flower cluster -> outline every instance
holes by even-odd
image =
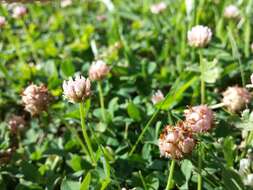
[[[154,93],[151,99],[152,103],[155,104],[156,104],[164,100],[164,95],[163,94],[159,89],[158,91]]]
[[[238,8],[236,8],[238,7],[234,5],[230,5],[226,7],[224,11],[224,17],[230,19],[234,19],[238,18],[238,17],[240,13]]]
[[[0,28],[4,27],[6,23],[6,21],[5,17],[1,16],[0,17]]]
[[[15,115],[14,115],[9,119],[8,124],[8,126],[11,132],[11,133],[15,134],[24,129],[26,123],[23,117]]]
[[[51,100],[52,96],[49,92],[47,88],[43,85],[38,86],[33,84],[30,84],[22,93],[22,101],[25,107],[25,110],[29,112],[33,116],[40,114],[42,111],[46,111]]]
[[[162,156],[169,157],[175,159],[182,159],[185,154],[187,154],[191,153],[196,144],[194,139],[190,130],[184,126],[184,123],[179,123],[174,127],[169,125],[165,127],[160,136],[158,145],[159,143],[160,152]]]
[[[150,9],[151,13],[156,14],[158,14],[165,10],[167,7],[166,3],[162,2],[159,3],[151,5]]]
[[[159,140],[159,144],[160,152],[162,156],[169,157],[175,159],[181,159],[186,154],[191,153],[195,146],[196,142],[194,139],[193,134],[198,133],[206,132],[210,130],[213,126],[213,122],[214,118],[212,110],[205,105],[201,105],[192,107],[184,111],[185,115],[185,121],[178,123],[175,127],[167,125],[160,136]]]
[[[86,79],[82,76],[76,76],[74,79],[74,81],[71,77],[68,81],[64,81],[63,85],[64,97],[68,99],[70,103],[76,103],[81,102],[85,100],[90,96],[91,92],[90,88],[91,86],[90,80],[88,79]]]
[[[193,47],[203,47],[205,46],[211,41],[212,35],[211,29],[205,26],[200,25],[196,25],[198,26],[194,26],[190,31],[189,30],[187,36],[189,45]]]
[[[200,106],[191,107],[188,109],[184,111],[186,125],[192,129],[192,131],[197,133],[206,132],[210,130],[213,126],[213,119],[214,119],[212,110],[210,109],[205,105],[198,105]]]
[[[241,110],[249,103],[251,99],[251,95],[248,91],[247,89],[241,87],[235,86],[233,87],[228,87],[226,91],[224,92],[223,93],[223,100],[222,100],[224,104],[228,109],[228,110],[232,112],[236,112]]]
[[[14,8],[13,11],[13,15],[12,13],[13,18],[20,18],[26,15],[27,13],[27,8],[24,6],[18,6]]]
[[[104,61],[100,60],[96,60],[98,61],[93,62],[89,70],[89,78],[93,81],[100,80],[104,79],[107,74],[108,74],[110,70],[109,68]]]

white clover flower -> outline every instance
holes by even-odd
[[[167,7],[166,3],[165,2],[161,2],[156,4],[151,5],[150,10],[153,14],[158,14],[165,10]]]
[[[211,41],[212,35],[211,29],[205,26],[200,25],[196,25],[198,26],[194,26],[189,32],[188,30],[187,36],[189,45],[193,47],[203,47],[205,46]]]
[[[14,115],[9,119],[8,124],[8,128],[10,129],[11,133],[15,134],[23,129],[24,129],[26,123],[23,117],[15,115]]]
[[[185,122],[187,127],[191,128],[192,131],[197,133],[206,132],[210,130],[213,126],[213,122],[214,118],[212,110],[205,105],[198,105],[200,106],[191,107],[188,109],[184,111],[185,118]]]
[[[108,74],[110,70],[109,68],[104,61],[100,60],[96,60],[98,61],[93,62],[89,69],[89,78],[93,81],[97,80],[101,80],[105,78]]]
[[[179,123],[174,127],[169,125],[165,127],[160,136],[158,144],[160,150],[161,156],[164,156],[168,158],[178,159],[182,159],[185,154],[187,154],[191,153],[196,143],[192,136],[192,135],[191,131],[186,128],[185,128],[183,123]]]
[[[223,101],[224,105],[228,108],[228,110],[232,112],[236,112],[241,110],[250,102],[251,98],[251,94],[249,93],[247,89],[236,86],[232,87],[228,87],[226,91],[224,92],[223,93]]]
[[[5,27],[6,21],[5,17],[1,16],[0,17],[0,27],[1,29],[4,25]]]
[[[239,17],[240,13],[239,8],[238,10],[237,6],[233,5],[230,5],[226,7],[224,11],[224,17],[230,19],[234,19]]]
[[[47,88],[43,85],[38,86],[33,84],[30,84],[22,93],[22,101],[25,107],[25,110],[29,112],[32,116],[40,114],[42,111],[46,111],[50,102],[52,98],[51,94],[49,93]]]
[[[155,93],[154,93],[151,99],[152,103],[155,104],[156,104],[164,100],[164,96],[162,92],[159,90]]]
[[[13,18],[20,18],[26,15],[27,13],[27,8],[24,6],[16,6],[13,10],[13,15],[12,13]]]
[[[76,76],[74,79],[74,81],[71,77],[67,82],[66,79],[63,83],[63,93],[65,98],[69,100],[69,102],[73,103],[77,103],[81,102],[85,100],[90,96],[91,92],[91,84],[89,79],[88,78],[86,79],[82,76]]]

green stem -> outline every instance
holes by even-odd
[[[147,190],[148,189],[144,179],[142,175],[141,171],[139,171],[139,175],[142,183],[143,185],[144,190]]]
[[[232,26],[230,25],[227,27],[228,35],[231,45],[232,49],[232,52],[234,59],[237,59],[239,64],[240,73],[241,75],[242,85],[244,88],[246,84],[245,79],[245,74],[243,68],[242,62],[240,56],[239,50],[238,49],[237,44],[232,31]]]
[[[85,154],[89,156],[90,158],[90,154],[88,150],[82,141],[77,132],[75,128],[71,127],[70,127],[67,125],[66,125],[69,130],[70,130],[73,135],[74,133],[74,135],[77,139],[77,140],[82,148]]]
[[[201,170],[202,166],[201,151],[197,152],[199,153],[198,158],[198,183],[197,190],[201,190],[202,188],[202,177],[201,172],[202,168]]]
[[[106,118],[104,105],[104,101],[102,88],[101,81],[98,81],[98,89],[99,93],[100,103],[102,115],[103,121],[106,122]]]
[[[173,176],[175,165],[175,160],[174,159],[171,161],[169,174],[166,188],[165,190],[170,190],[170,188],[172,185],[173,180]]]
[[[204,74],[205,70],[204,72],[204,67],[202,53],[200,49],[199,54],[200,67],[201,77],[201,104],[204,104],[205,102],[205,87]]]
[[[129,154],[129,156],[131,156],[135,150],[138,144],[143,137],[145,133],[148,128],[153,122],[158,114],[160,110],[161,109],[157,109],[156,111],[152,116],[146,125],[143,129],[141,133],[136,142],[132,148]]]
[[[80,105],[80,113],[81,123],[83,136],[87,146],[90,154],[90,158],[95,166],[96,164],[96,162],[93,149],[92,150],[92,146],[88,135],[86,130],[85,119],[86,115],[85,117],[86,114],[84,110],[83,102],[81,102]]]
[[[204,104],[205,102],[205,88],[204,73],[205,71],[204,70],[203,59],[201,50],[200,49],[199,54],[200,67],[201,75],[201,104]],[[198,184],[197,189],[200,190],[202,189],[202,179],[201,172],[202,168],[201,151],[198,151],[199,155],[198,156]]]

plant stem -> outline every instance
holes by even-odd
[[[201,104],[204,104],[205,102],[205,88],[204,73],[205,71],[204,70],[203,59],[201,50],[200,49],[199,54],[200,69],[201,75]]]
[[[99,93],[100,103],[102,115],[103,121],[106,122],[106,118],[104,105],[104,101],[102,88],[101,81],[98,81],[98,89]]]
[[[170,190],[171,184],[172,186],[173,176],[175,165],[175,160],[174,159],[171,161],[169,174],[166,188],[165,190]]]
[[[201,152],[202,151],[198,150],[198,155],[199,153],[198,158],[198,183],[197,190],[201,190],[202,188],[202,179],[201,172],[202,168],[201,170],[202,166]]]
[[[136,142],[132,148],[129,154],[129,156],[131,156],[135,150],[139,142],[143,137],[145,133],[148,128],[153,122],[158,114],[160,110],[161,109],[157,109],[156,111],[152,116],[146,125],[143,129]]]
[[[90,154],[90,158],[94,165],[96,165],[96,162],[94,154],[90,140],[88,135],[86,131],[86,127],[85,122],[86,113],[84,112],[84,108],[83,103],[82,101],[79,105],[81,106],[79,106],[81,122],[83,136],[87,146]]]
[[[201,104],[204,104],[205,102],[205,89],[204,72],[205,72],[204,69],[202,53],[202,50],[200,50],[199,53],[200,68],[201,74]],[[202,167],[201,152],[202,151],[198,150],[198,184],[197,189],[200,190],[202,189],[202,178],[201,173]]]

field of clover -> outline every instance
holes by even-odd
[[[0,190],[195,190],[253,190],[253,35],[253,0],[166,0],[162,1],[150,0],[51,0],[38,2],[26,0],[17,3],[9,3],[1,1],[0,12]]]

